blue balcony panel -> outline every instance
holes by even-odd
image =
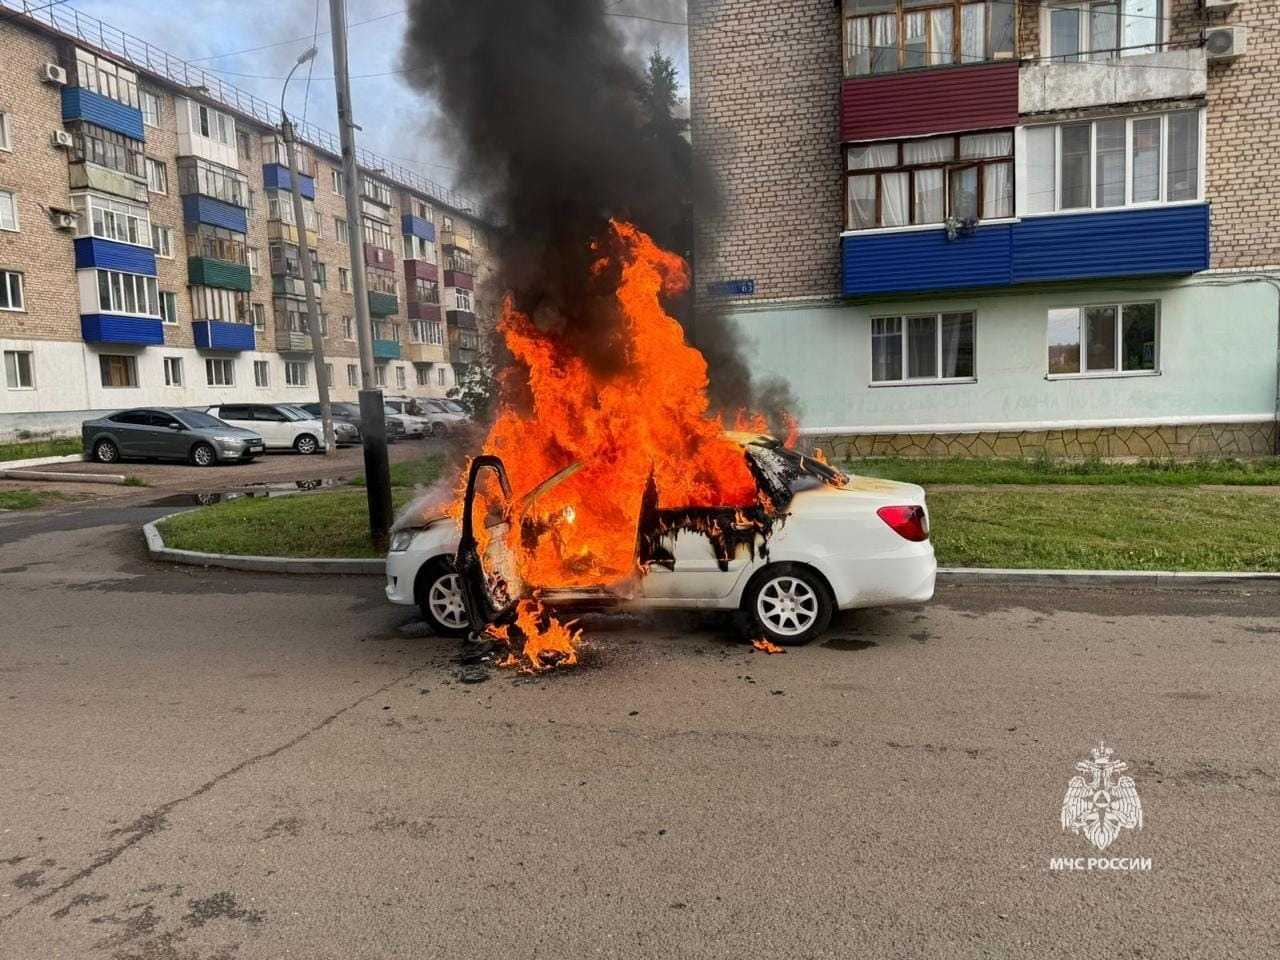
[[[163,322],[158,318],[95,313],[81,315],[82,338],[85,342],[94,343],[144,345],[160,345],[164,343]]]
[[[188,226],[205,224],[223,228],[241,234],[247,233],[247,215],[245,209],[223,201],[200,195],[191,194],[182,197],[184,221]]]
[[[156,266],[154,253],[150,248],[91,237],[85,237],[74,240],[76,269],[92,268],[107,269],[149,276],[156,276]]]
[[[286,165],[275,163],[263,165],[264,188],[286,191],[291,191],[290,171]],[[315,200],[315,183],[313,178],[300,173],[300,193],[307,199]]]
[[[254,350],[256,342],[254,328],[251,324],[206,320],[193,322],[195,346],[200,349],[225,350],[231,351]]]
[[[61,89],[62,121],[83,120],[138,141],[144,141],[143,117],[140,110],[111,99],[86,88],[78,87],[69,87]]]
[[[419,217],[405,213],[402,217],[402,234],[408,236],[415,236],[434,243],[436,237],[434,223]]]
[[[1040,281],[1191,273],[1209,268],[1209,207],[1206,203],[1182,206],[1115,210],[1097,213],[1028,218],[1014,225],[1013,283]]]
[[[372,342],[374,360],[390,360],[399,359],[401,355],[400,343],[395,340],[375,339]]]
[[[1027,218],[1013,223],[981,224],[949,241],[944,229],[846,235],[842,240],[842,288],[847,297],[981,288],[1041,282],[1192,273],[1209,268],[1209,207],[1205,203],[1181,206],[1114,210]]]

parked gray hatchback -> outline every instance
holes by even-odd
[[[86,457],[104,463],[112,463],[127,458],[177,460],[200,466],[211,466],[218,462],[237,461],[246,462],[265,451],[263,437],[252,431],[235,427],[205,413],[183,409],[155,407],[124,410],[99,419],[83,421],[82,438]]]

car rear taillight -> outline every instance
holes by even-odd
[[[910,541],[919,542],[927,540],[929,535],[927,516],[923,507],[916,505],[883,506],[877,510],[878,516],[901,537]]]

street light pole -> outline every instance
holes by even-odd
[[[294,128],[284,108],[288,83],[297,68],[317,55],[317,48],[313,46],[299,57],[285,79],[281,97],[281,135],[286,147],[295,224],[298,237],[299,263],[303,278],[318,395],[326,457],[336,454],[336,447],[330,399],[330,386],[325,359],[323,334],[318,303],[316,296],[313,269],[306,229],[304,204],[300,188],[300,179],[296,153]]]
[[[372,337],[364,256],[359,173],[356,159],[355,126],[351,109],[345,0],[330,0],[331,32],[337,105],[345,187],[351,269],[363,387],[359,394],[370,529],[372,540],[379,551],[387,548],[392,519],[392,508],[383,396],[375,381]]]

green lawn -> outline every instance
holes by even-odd
[[[44,503],[71,499],[64,494],[52,491],[24,489],[0,491],[0,510],[18,510],[35,508]]]
[[[428,486],[439,480],[444,464],[444,457],[437,455],[429,455],[418,459],[402,461],[390,465],[390,478],[392,487]],[[365,479],[362,473],[352,482],[358,486],[364,486]]]
[[[160,531],[167,547],[178,549],[255,556],[321,557],[378,557],[368,538],[367,500],[364,490],[341,490],[333,492],[277,497],[241,498],[172,517],[161,524]],[[395,490],[392,497],[397,509],[410,498],[409,490]]]
[[[80,438],[54,438],[56,439],[35,440],[0,443],[0,462],[52,456],[64,456],[83,452],[83,447]]]
[[[1037,460],[944,458],[933,459],[869,458],[846,462],[840,466],[854,473],[927,485],[949,484],[972,485],[1010,484],[1027,485],[1061,484],[1159,486],[1195,486],[1203,484],[1280,485],[1280,458],[1265,458],[1254,460],[1204,460],[1190,461],[1152,460],[1129,464],[1113,463],[1096,460],[1075,461],[1043,459]]]

